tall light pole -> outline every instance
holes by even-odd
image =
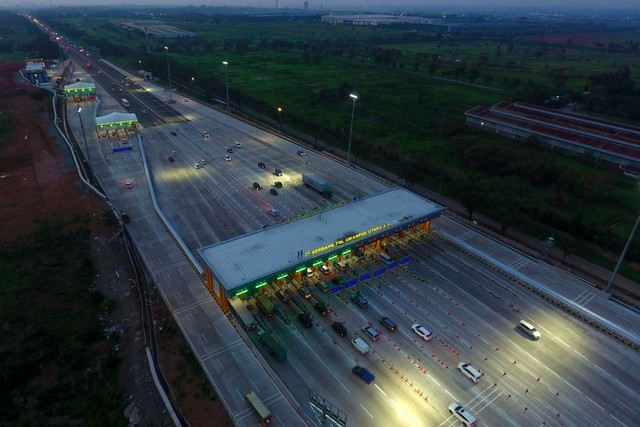
[[[193,77],[191,78],[192,82],[192,88],[193,92],[192,94],[192,98],[195,98],[195,78]]]
[[[611,275],[604,292],[611,294],[612,292],[612,286],[618,272],[623,262],[624,258],[631,243],[634,235],[640,223],[640,213],[628,238],[624,248],[614,269]]]
[[[89,169],[88,174],[88,179],[91,184],[92,181],[91,177],[92,175],[92,169],[90,153],[88,148],[86,136],[84,128],[81,114],[80,114],[82,109],[80,106],[77,111],[80,122],[83,137],[88,164]]]
[[[229,110],[229,96],[228,77],[228,62],[226,61],[224,61],[222,62],[225,67],[225,76],[226,96],[226,108],[228,112]]]
[[[139,70],[143,69],[142,68],[142,64],[141,66],[142,62],[141,60],[138,60],[139,64]]]
[[[279,114],[279,131],[282,132],[282,108],[280,107],[278,107],[277,110]]]
[[[358,97],[356,94],[352,93],[349,95],[353,100],[352,113],[351,118],[351,122],[349,136],[348,148],[347,159],[347,165],[349,165],[350,161],[350,157],[352,138],[352,134],[354,118],[355,108],[355,104]]]
[[[169,92],[169,100],[170,104],[172,100],[171,91],[171,83],[170,66],[168,52],[168,48],[169,47],[165,46],[167,64],[168,72]]]

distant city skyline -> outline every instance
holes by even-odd
[[[471,11],[497,11],[509,9],[563,11],[569,10],[610,9],[617,9],[640,10],[640,3],[636,0],[565,0],[561,2],[554,0],[539,0],[532,2],[528,0],[509,0],[505,1],[493,0],[484,1],[478,0],[456,0],[449,2],[442,0],[401,0],[397,2],[386,0],[355,0],[351,1],[331,0],[308,0],[308,6],[309,10],[321,10],[325,11],[336,10],[401,10],[405,9],[418,10],[431,10],[452,11],[464,9]],[[244,7],[275,8],[277,3],[279,8],[300,9],[304,7],[305,0],[148,0],[51,0],[29,1],[0,0],[0,7],[6,8],[25,7],[33,7],[42,8],[62,6],[122,6],[145,7],[159,6],[166,7],[206,6],[235,8]]]

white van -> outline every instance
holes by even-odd
[[[361,338],[359,337],[355,337],[355,338],[351,340],[352,345],[362,354],[364,355],[368,353],[370,349],[369,345]]]
[[[528,322],[524,320],[520,320],[518,327],[526,334],[535,340],[539,339],[541,336],[540,332],[531,324]]]
[[[279,214],[278,210],[277,210],[274,208],[270,208],[268,211],[268,212],[270,215],[275,217],[276,216]]]
[[[383,252],[382,251],[379,255],[380,260],[385,264],[391,263],[392,259],[390,256]]]

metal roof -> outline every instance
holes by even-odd
[[[360,243],[379,239],[381,234],[437,217],[443,212],[444,208],[405,189],[399,187],[311,215],[198,249],[199,253],[215,277],[227,291],[240,289],[244,286],[250,286],[261,280],[270,279],[282,272],[290,272],[302,266],[310,266],[314,260],[325,259],[330,255]]]

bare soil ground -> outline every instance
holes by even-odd
[[[66,224],[81,215],[89,215],[92,234],[92,256],[98,272],[95,278],[95,287],[101,290],[106,297],[115,301],[115,308],[109,315],[106,324],[112,330],[120,333],[119,355],[121,360],[120,385],[125,391],[125,404],[135,403],[141,415],[139,425],[148,426],[173,425],[153,383],[145,352],[145,341],[141,326],[140,303],[136,286],[133,280],[119,227],[105,225],[102,211],[108,207],[102,199],[88,190],[79,179],[69,151],[64,142],[52,129],[47,97],[42,101],[37,99],[41,91],[22,82],[16,72],[25,65],[21,62],[0,64],[0,118],[10,118],[12,130],[10,140],[0,147],[0,245],[9,245],[27,237],[37,230],[39,222],[46,221]],[[227,426],[233,425],[222,405],[214,393],[159,296],[152,291],[156,319],[165,332],[160,334],[161,341],[160,360],[166,379],[178,401],[183,415],[192,426],[210,425]]]

